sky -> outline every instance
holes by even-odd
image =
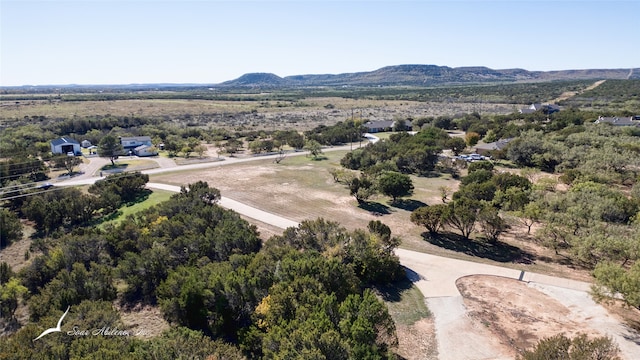
[[[488,1],[484,0],[450,1],[415,0],[411,1],[339,0],[226,1],[218,0],[74,0],[0,0],[0,86],[90,84],[181,83],[214,84],[237,78],[245,73],[266,72],[282,76],[306,74],[334,74],[375,70],[385,66],[405,64],[431,64],[450,67],[485,66],[494,69],[520,68],[535,71],[640,67],[640,0],[614,1],[563,0],[549,1],[532,0]]]

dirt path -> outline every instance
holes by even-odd
[[[549,101],[551,103],[557,103],[561,101],[566,100],[581,93],[585,91],[591,90],[595,88],[605,82],[607,80],[599,80],[601,81],[597,81],[593,84],[586,88],[582,91],[578,92],[565,92],[562,94],[557,98]]]

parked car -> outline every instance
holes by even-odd
[[[54,185],[48,182],[44,182],[36,186],[36,189],[40,189],[47,190],[54,186]]]

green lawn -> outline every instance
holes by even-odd
[[[99,226],[101,227],[108,223],[113,224],[117,224],[128,216],[137,212],[142,211],[162,202],[166,201],[175,193],[171,192],[162,190],[153,190],[153,191],[146,200],[129,206],[124,206],[119,209],[117,217],[104,222]]]
[[[152,160],[142,159],[129,159],[125,160],[120,160],[116,161],[115,166],[108,164],[103,166],[100,170],[105,171],[119,169],[122,171],[137,171],[155,168],[159,167],[158,163]]]
[[[407,278],[397,283],[386,286],[377,287],[378,292],[388,307],[389,313],[397,324],[406,325],[412,325],[419,320],[432,316],[426,305],[424,296],[415,285],[412,284]]]

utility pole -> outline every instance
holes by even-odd
[[[353,148],[353,142],[352,135],[353,137],[353,132],[350,132],[350,149],[352,152]],[[354,115],[354,110],[352,107],[352,112],[351,116],[352,124],[354,127],[355,130]]]

